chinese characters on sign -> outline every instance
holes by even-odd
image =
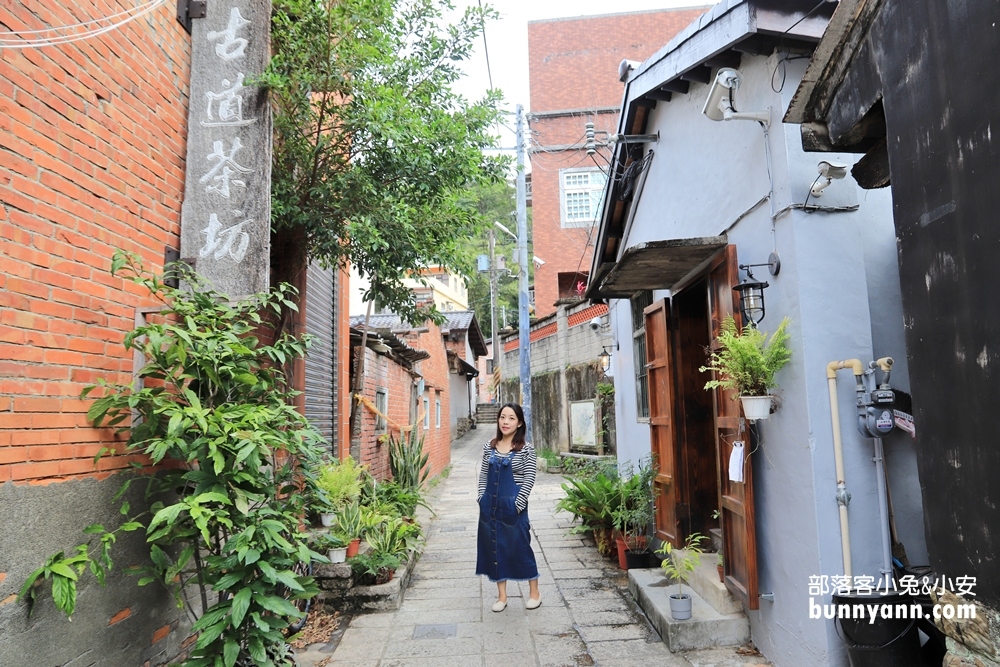
[[[192,33],[192,69],[188,135],[188,165],[182,216],[182,256],[215,289],[235,299],[268,288],[269,254],[271,120],[265,94],[258,87],[244,83],[263,72],[269,53],[270,0],[218,0],[209,4],[207,16],[194,22]]]

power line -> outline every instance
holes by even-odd
[[[0,48],[35,48],[73,42],[97,36],[118,28],[154,10],[164,4],[167,0],[148,0],[147,2],[111,15],[78,23],[37,30],[11,31],[0,32]],[[115,21],[109,25],[100,25],[108,21]],[[84,31],[74,32],[82,28]]]
[[[486,33],[486,29],[481,0],[478,3],[481,14],[480,14],[485,54],[488,72],[489,81],[491,91],[494,88],[492,78],[489,54]]]

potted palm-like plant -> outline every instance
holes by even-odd
[[[769,418],[772,405],[770,390],[777,386],[775,376],[790,360],[791,353],[787,346],[789,335],[786,330],[790,320],[785,317],[770,337],[754,327],[748,326],[739,331],[731,315],[722,322],[718,338],[719,349],[710,353],[707,364],[698,370],[702,372],[714,371],[716,378],[706,383],[705,389],[710,390],[717,388],[732,390],[740,397],[746,418],[752,421]]]
[[[703,552],[702,543],[708,538],[698,533],[693,533],[686,538],[683,552],[676,550],[670,542],[664,542],[662,546],[656,553],[665,557],[661,564],[661,568],[668,577],[676,582],[678,586],[677,593],[669,595],[669,601],[672,617],[676,620],[683,620],[690,619],[692,615],[692,597],[683,591],[682,584],[687,582],[690,576],[700,563],[700,557]]]
[[[357,503],[352,503],[341,508],[337,514],[333,526],[335,532],[344,537],[348,543],[346,554],[348,558],[355,556],[359,550],[361,536],[364,529],[361,508]]]

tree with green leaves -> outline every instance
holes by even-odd
[[[290,229],[304,232],[308,256],[331,266],[347,261],[372,282],[367,297],[413,321],[422,321],[427,313],[420,310],[403,281],[414,270],[433,264],[460,269],[462,262],[459,240],[475,235],[484,222],[463,192],[468,188],[502,179],[508,160],[482,153],[497,142],[491,132],[499,118],[500,93],[492,91],[481,101],[469,103],[450,88],[460,75],[459,63],[469,56],[486,20],[496,16],[491,9],[469,8],[454,25],[443,25],[444,13],[453,7],[443,0],[275,0],[272,24],[272,60],[262,79],[274,106],[274,146],[272,180],[272,226],[274,230]]]

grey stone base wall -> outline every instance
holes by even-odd
[[[76,609],[71,622],[51,601],[49,582],[43,582],[36,607],[29,618],[27,605],[15,599],[25,579],[56,551],[68,551],[84,541],[83,528],[93,523],[115,528],[124,521],[112,499],[123,478],[120,474],[104,480],[83,479],[45,485],[14,485],[11,481],[0,486],[0,664],[4,667],[87,667],[92,666],[127,667],[164,664],[179,654],[191,624],[176,606],[172,594],[154,583],[139,589],[136,577],[124,573],[126,567],[148,562],[144,531],[121,534],[111,554],[116,566],[103,588],[88,571],[81,575]],[[143,505],[144,483],[134,482],[128,495],[133,511]]]

